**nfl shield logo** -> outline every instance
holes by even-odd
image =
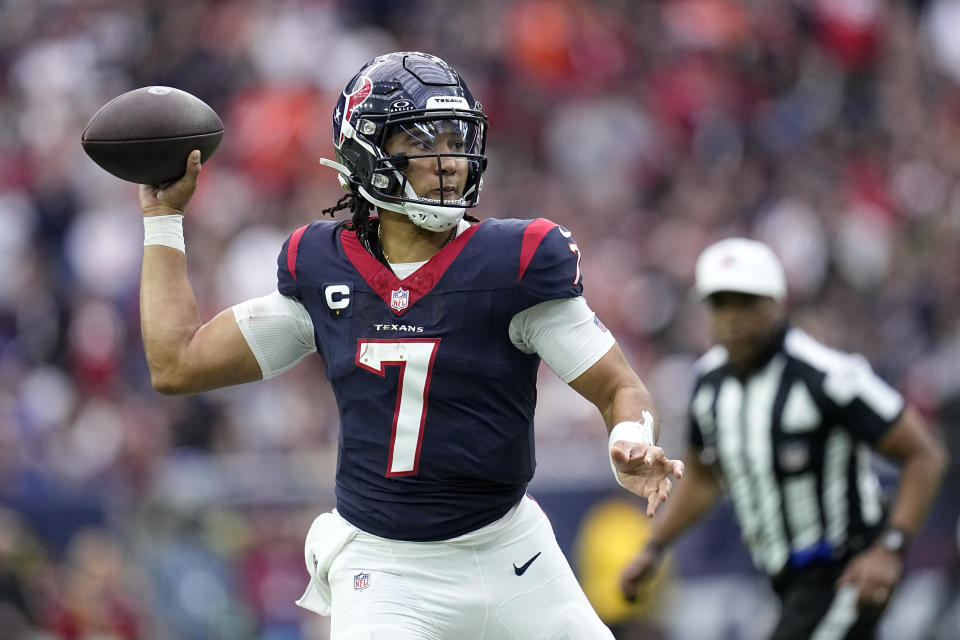
[[[370,576],[369,572],[360,572],[354,576],[354,590],[361,591],[365,589],[370,586]]]
[[[409,291],[402,288],[397,290],[392,291],[391,298],[391,307],[398,312],[406,309],[409,303]]]

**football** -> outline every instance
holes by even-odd
[[[115,98],[102,107],[91,119],[82,134],[81,144],[88,156],[101,167],[116,177],[138,184],[156,185],[178,179],[185,173],[186,159],[193,149],[201,150],[201,162],[206,162],[219,146],[224,134],[224,126],[218,114],[199,98],[176,88],[157,86],[149,86],[130,91]]]

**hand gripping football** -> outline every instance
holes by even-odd
[[[81,143],[88,156],[101,167],[118,178],[139,184],[157,185],[177,179],[184,174],[188,155],[194,149],[201,150],[201,162],[205,162],[216,150],[224,135],[224,126],[216,112],[204,102],[189,93],[171,87],[151,86],[137,89],[123,94],[104,105],[92,118],[83,132]]]

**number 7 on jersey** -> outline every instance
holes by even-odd
[[[430,339],[358,340],[356,362],[358,366],[385,378],[387,366],[400,366],[396,406],[394,411],[386,477],[413,475],[417,473],[427,406],[427,397],[436,353],[441,338]]]

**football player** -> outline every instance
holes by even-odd
[[[336,170],[348,194],[326,213],[349,207],[351,221],[315,221],[293,232],[279,250],[277,291],[226,310],[202,324],[186,274],[181,217],[198,182],[199,153],[192,154],[184,178],[164,188],[143,186],[139,192],[146,233],[141,294],[143,340],[154,386],[164,393],[192,393],[276,376],[313,352],[321,355],[338,403],[341,423],[335,511],[318,516],[306,537],[305,558],[310,580],[299,605],[331,617],[333,638],[585,639],[613,638],[589,605],[558,545],[546,515],[525,492],[535,468],[533,425],[537,371],[541,360],[599,409],[608,429],[611,466],[620,485],[647,499],[649,515],[665,500],[683,467],[655,445],[660,422],[652,397],[582,295],[579,248],[570,231],[546,219],[476,220],[465,211],[477,205],[484,171],[487,118],[458,73],[437,56],[402,51],[381,56],[367,63],[346,86],[333,114],[336,160],[320,161]]]

